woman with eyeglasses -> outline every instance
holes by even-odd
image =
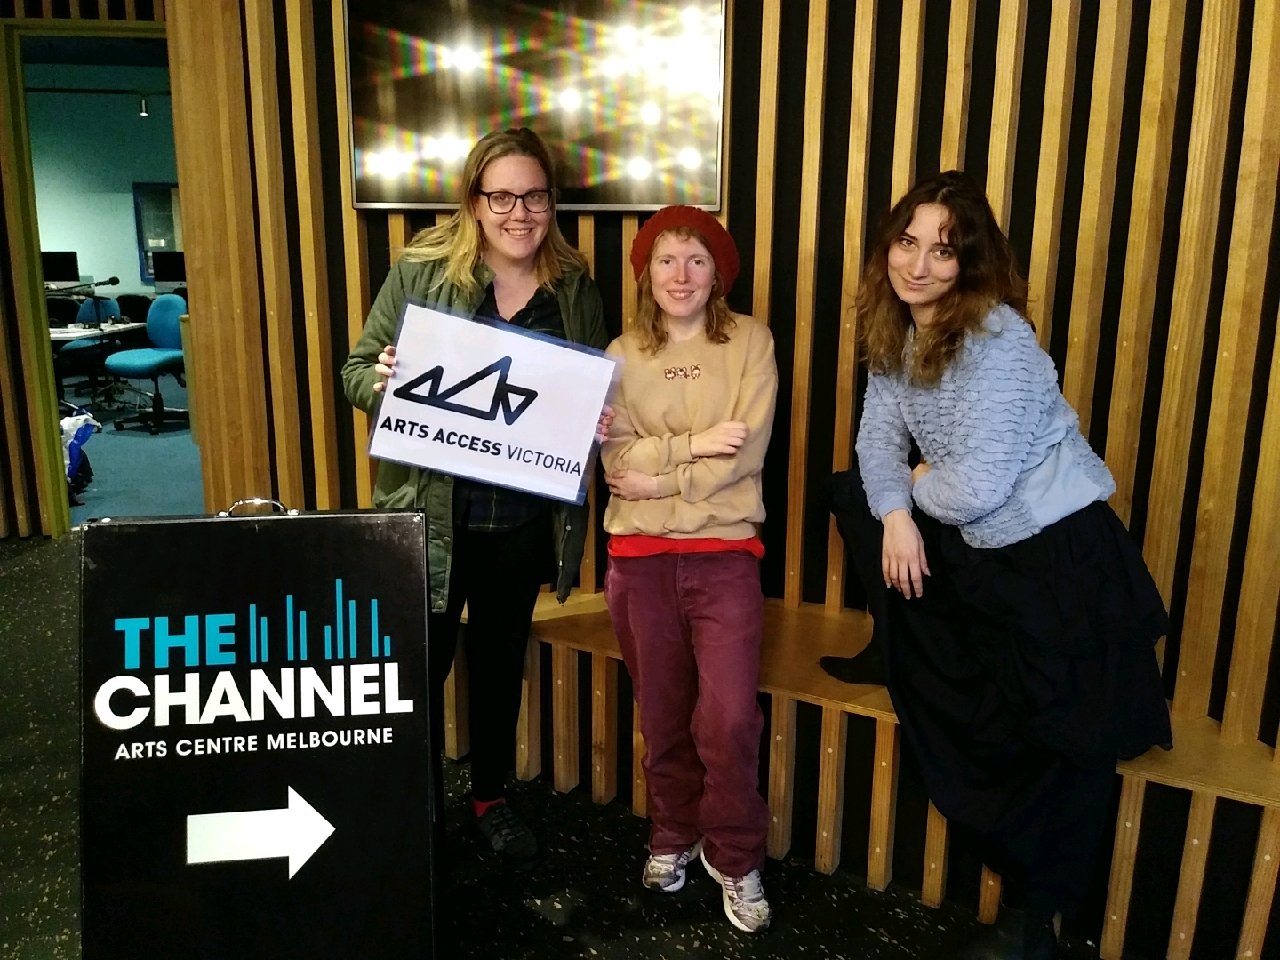
[[[512,769],[525,654],[535,601],[542,585],[554,578],[561,603],[566,599],[582,556],[587,526],[586,508],[428,470],[381,461],[372,500],[377,508],[422,508],[427,515],[430,600],[428,666],[436,706],[433,730],[439,745],[444,680],[451,668],[463,605],[469,613],[465,635],[469,684],[471,801],[477,827],[505,863],[520,869],[531,865],[539,851],[535,836],[505,802],[506,776]],[[362,335],[341,371],[347,398],[358,408],[373,413],[396,363],[393,341],[405,299],[412,298],[449,314],[504,322],[521,329],[603,349],[608,343],[601,298],[582,256],[565,241],[556,224],[553,164],[546,146],[533,131],[523,128],[489,133],[473,147],[463,167],[459,209],[447,222],[414,235],[378,293]]]
[[[889,693],[933,802],[954,826],[975,836],[985,862],[1004,877],[1007,909],[997,927],[951,957],[1045,960],[1056,956],[1056,915],[1073,913],[1086,891],[1111,807],[1117,761],[1171,742],[1170,722],[1153,646],[1169,625],[1162,599],[1134,543],[1106,501],[1116,487],[1107,467],[1090,447],[1026,316],[1026,284],[980,186],[968,175],[954,170],[921,180],[888,212],[865,270],[855,307],[868,380],[856,447],[859,470],[836,476],[836,509],[883,646]]]

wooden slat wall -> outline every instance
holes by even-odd
[[[188,261],[203,280],[190,283],[194,331],[199,331],[199,361],[209,363],[218,374],[200,380],[201,399],[219,415],[207,419],[209,436],[199,437],[208,474],[210,510],[242,496],[275,496],[291,507],[337,507],[341,498],[338,459],[338,397],[323,218],[315,25],[310,4],[291,3],[284,6],[283,31],[277,30],[275,4],[253,3],[175,7],[171,12],[171,72],[194,85],[176,137],[183,182],[220,182],[216,207],[198,202],[187,213],[188,229],[201,237],[189,243]],[[347,279],[356,295],[349,312],[364,315],[368,267],[355,255]],[[207,35],[225,37],[210,97],[207,58],[197,40]],[[369,471],[353,471],[352,488],[367,498]],[[359,220],[349,214],[353,243],[361,239]],[[280,108],[279,89],[289,89],[287,111]],[[248,75],[248,101],[241,93]]]
[[[1275,212],[1277,172],[1280,167],[1280,15],[1275,4],[1259,4],[1255,11],[1244,129],[1235,190],[1235,204],[1222,313],[1204,458],[1204,476],[1213,480],[1201,485],[1187,596],[1187,613],[1183,628],[1179,678],[1174,697],[1175,715],[1189,719],[1207,714],[1230,556],[1254,373],[1261,330],[1262,287],[1257,278],[1267,275],[1270,253],[1260,238],[1270,236]],[[1265,522],[1270,511],[1264,509],[1253,522]],[[1276,69],[1256,69],[1264,64],[1276,65]]]
[[[1208,4],[1201,20],[1187,170],[1182,199],[1182,216],[1178,237],[1178,252],[1167,337],[1154,458],[1149,494],[1147,528],[1155,534],[1144,541],[1144,555],[1165,600],[1171,597],[1183,501],[1188,481],[1186,466],[1190,455],[1204,330],[1208,316],[1212,272],[1204,267],[1213,260],[1225,161],[1223,132],[1228,124],[1239,10],[1236,0]]]
[[[770,451],[773,481],[789,487],[764,528],[770,557],[782,559],[768,589],[791,606],[844,604],[842,545],[819,503],[822,480],[811,463],[847,466],[857,404],[851,307],[872,222],[918,170],[970,165],[980,173],[1029,270],[1033,313],[1091,437],[1103,438],[1117,482],[1116,508],[1130,521],[1176,622],[1166,649],[1179,725],[1198,724],[1211,751],[1241,749],[1253,777],[1260,755],[1276,777],[1267,673],[1276,625],[1280,426],[1264,385],[1280,386],[1274,354],[1276,269],[1269,254],[1280,152],[1280,51],[1275,4],[1234,0],[1040,4],[1024,0],[833,4],[811,0],[807,22],[785,21],[782,0],[754,7],[737,6],[734,65],[759,80],[757,96],[737,83],[730,122],[734,162],[755,172],[729,181],[736,230],[755,218],[735,301],[768,321],[792,362],[782,373],[788,441]],[[318,95],[318,65],[333,52],[339,101],[346,82],[340,10],[289,0],[280,37],[260,0],[154,6],[169,22],[179,166],[184,193],[199,384],[208,506],[271,489],[310,507],[366,505],[370,492],[363,417],[346,414],[332,356],[356,337],[382,264],[369,242],[384,231],[393,260],[413,231],[404,212],[351,211],[349,173],[343,170],[340,191],[324,190],[323,164],[346,165],[346,107]],[[39,450],[54,449],[24,414],[23,385],[38,361],[20,298],[0,303],[0,405],[8,464],[0,476],[0,534],[56,532],[58,510],[42,507]],[[1188,850],[1208,849],[1216,797],[1230,793],[1266,807],[1255,863],[1240,942],[1259,942],[1276,876],[1271,860],[1280,789],[1234,789],[1228,775],[1197,789]],[[1139,765],[1127,768],[1102,949],[1111,958],[1124,948],[1144,804],[1154,802],[1143,784],[1164,775]],[[603,213],[579,218],[578,235],[601,275],[621,275],[605,306],[617,330],[629,322],[636,289],[625,257],[642,217]],[[1193,941],[1215,862],[1186,857],[1171,937]],[[925,822],[895,826],[927,833],[926,899],[935,903],[945,890],[946,826],[935,814]],[[10,246],[21,218],[18,155],[10,142],[0,154]],[[824,112],[850,95],[848,142],[823,135]],[[775,754],[795,761],[794,716],[780,703]],[[838,800],[842,760],[833,752],[818,775],[824,796]],[[573,687],[524,717],[532,740],[541,710],[587,714],[566,699]],[[783,103],[803,103],[798,136],[781,137]],[[844,719],[824,716],[824,745],[844,743]],[[790,844],[789,813],[776,810],[775,851]],[[329,284],[329,247],[342,249],[346,274]],[[818,200],[832,177],[845,183],[841,206]],[[582,582],[594,589],[603,551],[595,543]],[[593,660],[591,686],[608,699],[612,680]],[[887,41],[902,57],[878,65],[874,51]],[[840,857],[830,828],[819,852],[829,862]],[[597,793],[612,794],[612,780],[592,769]],[[818,265],[827,247],[844,263],[828,271]],[[273,99],[287,72],[290,110]],[[521,770],[537,773],[539,752],[531,747]],[[1045,15],[1049,30],[1028,30],[1028,17]],[[778,303],[795,305],[795,317],[769,315]],[[577,669],[562,658],[553,668],[565,680]],[[1107,398],[1105,423],[1091,413],[1099,396]],[[1161,781],[1187,790],[1188,780],[1170,774]],[[324,235],[325,222],[341,224],[342,237]],[[885,107],[872,94],[897,90]],[[770,771],[781,791],[789,772]],[[642,778],[632,804],[644,807]]]

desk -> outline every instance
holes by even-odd
[[[56,328],[50,328],[50,339],[54,344],[100,336],[116,336],[147,327],[144,322],[125,322],[124,323],[106,324],[96,328],[87,328],[71,326]]]

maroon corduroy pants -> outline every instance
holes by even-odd
[[[763,718],[757,700],[763,608],[758,559],[743,551],[610,558],[605,587],[606,599],[639,707],[651,823],[650,850],[656,854],[680,852],[702,837],[708,861],[724,875],[741,876],[764,864],[769,811],[758,789],[758,757]]]

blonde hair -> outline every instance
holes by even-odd
[[[464,163],[458,209],[445,223],[418,231],[401,254],[404,260],[417,262],[445,260],[448,264],[437,282],[437,287],[449,282],[473,295],[479,292],[480,286],[474,274],[484,252],[484,238],[476,218],[472,212],[472,205],[478,196],[484,171],[491,162],[507,156],[524,156],[535,160],[543,170],[551,197],[547,232],[536,254],[536,272],[539,285],[550,290],[565,273],[586,270],[587,264],[582,255],[565,240],[556,221],[554,165],[546,145],[532,130],[523,127],[488,133],[473,147]]]
[[[646,264],[639,277],[635,326],[642,350],[655,355],[667,344],[669,337],[662,319],[662,312],[653,294],[650,266]],[[719,269],[716,272],[706,310],[705,334],[709,343],[726,343],[729,339],[729,331],[737,324],[725,300]],[[698,230],[680,225],[664,231],[654,239],[653,249],[664,236],[673,235],[683,240],[694,239],[711,251],[706,239]]]
[[[888,213],[880,225],[877,241],[865,268],[854,306],[863,355],[870,370],[878,374],[905,372],[911,382],[925,386],[936,384],[963,344],[966,334],[979,329],[988,311],[1000,303],[1008,304],[1026,318],[1027,288],[1010,245],[996,221],[981,186],[968,174],[952,170],[919,181]],[[918,205],[935,203],[947,209],[946,239],[956,256],[959,272],[954,286],[938,301],[931,324],[914,330],[909,358],[905,357],[908,334],[914,328],[910,310],[894,291],[888,276],[887,251],[908,229]]]

